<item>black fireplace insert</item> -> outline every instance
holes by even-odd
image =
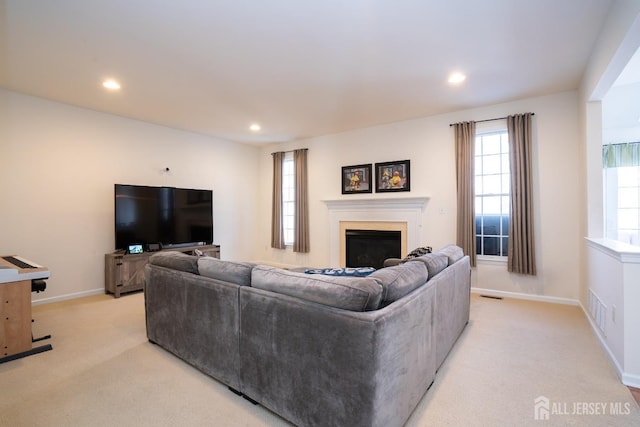
[[[347,229],[345,233],[346,241],[346,267],[373,267],[377,269],[382,268],[385,259],[390,258],[401,258],[401,231],[373,230],[357,230]]]

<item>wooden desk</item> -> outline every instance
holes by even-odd
[[[0,363],[52,349],[51,344],[34,348],[32,346],[33,339],[31,325],[32,321],[31,308],[31,300],[32,280],[43,279],[50,277],[48,269],[18,257],[20,261],[28,262],[32,267],[21,267],[11,263],[5,258],[13,258],[17,256],[10,256],[0,257]]]

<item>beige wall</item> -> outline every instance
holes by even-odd
[[[464,120],[478,120],[527,111],[534,111],[537,194],[536,222],[538,239],[539,277],[528,278],[506,273],[506,266],[480,265],[474,275],[474,287],[565,298],[577,298],[577,247],[582,236],[574,219],[579,215],[576,150],[578,141],[576,93],[571,92],[380,126],[257,149],[173,129],[121,118],[0,90],[0,134],[2,149],[0,160],[0,186],[3,198],[0,214],[0,253],[17,253],[51,268],[48,291],[39,298],[50,299],[96,293],[103,289],[103,254],[113,250],[113,183],[209,188],[214,190],[215,237],[225,259],[248,259],[293,265],[327,266],[330,258],[328,212],[322,200],[361,196],[342,196],[340,192],[340,166],[407,159],[412,161],[412,191],[400,195],[429,197],[422,221],[421,241],[437,248],[455,240],[455,170],[451,123]],[[312,253],[303,255],[269,249],[269,233],[272,150],[309,147]],[[395,197],[373,193],[372,197]]]
[[[48,300],[104,292],[104,254],[114,250],[114,226],[113,185],[118,183],[212,189],[214,196],[214,239],[222,248],[222,257],[226,259],[241,259],[250,256],[254,246],[257,187],[258,150],[253,147],[56,103],[7,91],[0,89],[0,254],[17,254],[49,267],[51,275],[46,292],[33,298]]]
[[[322,200],[361,197],[382,198],[396,196],[382,194],[342,196],[340,189],[340,166],[406,159],[411,159],[412,191],[401,195],[430,197],[422,220],[421,241],[436,248],[455,242],[455,218],[456,212],[453,131],[448,125],[454,122],[492,118],[530,111],[534,113],[535,202],[537,249],[539,276],[532,278],[506,273],[506,265],[481,264],[474,273],[474,287],[503,292],[512,292],[561,298],[577,299],[579,294],[578,271],[578,250],[582,237],[577,219],[581,215],[579,175],[580,167],[577,151],[579,146],[578,107],[576,91],[391,124],[271,146],[263,148],[260,163],[260,212],[270,212],[271,174],[271,151],[309,147],[311,253],[304,255],[269,248],[269,215],[259,218],[260,235],[257,260],[288,265],[327,266],[330,259],[328,211]]]

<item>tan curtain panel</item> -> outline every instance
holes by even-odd
[[[285,152],[276,152],[272,153],[273,161],[273,177],[272,200],[272,211],[271,234],[271,247],[278,249],[285,249],[286,245],[284,239],[282,203],[282,175],[283,163]]]
[[[464,122],[454,124],[455,136],[456,168],[457,198],[457,224],[456,239],[457,245],[461,247],[466,255],[469,255],[472,268],[476,266],[476,240],[475,217],[475,176],[474,172],[475,158],[475,122]]]
[[[533,211],[532,156],[532,113],[507,116],[507,125],[509,142],[511,177],[511,206],[509,232],[508,261],[508,271],[521,274],[536,275]]]
[[[310,249],[309,228],[308,193],[307,153],[307,149],[298,149],[293,152],[295,171],[295,209],[294,232],[294,238],[293,251],[296,252],[308,253]]]

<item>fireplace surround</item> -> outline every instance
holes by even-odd
[[[346,241],[345,234],[347,229],[358,230],[395,230],[401,232],[401,257],[406,256],[408,250],[421,246],[421,233],[423,212],[428,201],[427,197],[392,197],[387,198],[369,198],[325,200],[329,213],[330,253],[331,265],[346,267]]]

